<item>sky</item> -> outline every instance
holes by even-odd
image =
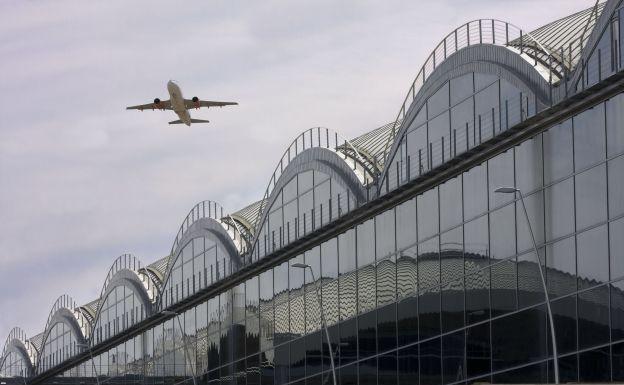
[[[337,130],[343,137],[352,138],[394,120],[409,87],[428,54],[446,34],[467,21],[482,18],[502,19],[527,31],[593,5],[594,0],[563,0],[311,1],[157,1],[3,0],[0,4],[0,300],[0,345],[14,326],[20,326],[29,337],[42,332],[55,299],[67,293],[80,305],[98,297],[109,268],[118,255],[130,252],[147,265],[168,254],[182,219],[199,200],[214,200],[230,213],[262,198],[273,169],[292,140],[307,128],[321,126]],[[126,111],[124,106],[151,102],[155,98],[167,99],[166,82],[175,79],[186,97],[240,102],[240,106],[191,112],[194,118],[209,119],[209,124],[171,126],[166,123],[177,118],[171,111]]]

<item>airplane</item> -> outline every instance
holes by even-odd
[[[189,110],[193,108],[198,109],[202,107],[220,107],[239,104],[236,102],[205,101],[195,96],[191,99],[184,99],[180,87],[174,81],[170,80],[167,84],[167,89],[170,96],[170,100],[162,100],[155,98],[153,103],[126,107],[127,110],[137,110],[142,111],[146,109],[157,110],[172,110],[177,114],[180,119],[169,122],[169,124],[185,124],[189,126],[193,123],[209,123],[209,120],[196,119],[192,119],[190,115]]]

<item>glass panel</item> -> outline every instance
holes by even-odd
[[[575,169],[578,171],[604,160],[605,156],[605,120],[604,103],[574,116],[573,120],[574,132]]]
[[[356,315],[357,301],[356,275],[354,272],[356,269],[355,244],[355,230],[350,230],[345,233],[339,235],[338,241],[340,258],[339,262],[340,280],[340,310],[341,320],[347,319]]]
[[[621,177],[624,175],[624,156],[621,156],[608,162],[608,175],[609,217],[613,218],[618,216],[624,214],[624,178]]]
[[[413,345],[399,350],[398,353],[398,369],[399,379],[398,384],[404,385],[418,384],[419,378],[419,345]]]
[[[544,189],[545,193],[546,211],[545,215],[546,227],[546,240],[552,240],[570,234],[574,232],[574,202],[573,179],[569,179]]]
[[[515,260],[507,260],[496,264],[491,267],[491,302],[493,316],[505,313],[516,309],[516,293],[517,279],[516,264]]]
[[[402,250],[415,244],[416,242],[416,199],[414,198],[398,206],[396,210],[396,227],[397,249]]]
[[[512,150],[508,150],[508,151],[493,158],[488,161],[489,195],[490,209],[502,206],[503,205],[514,200],[514,194],[508,194],[496,193],[495,190],[500,187],[511,187],[515,186],[513,169],[514,171],[514,154]]]
[[[526,215],[521,201],[516,203],[517,227],[518,232],[517,237],[518,246],[517,244],[518,253],[534,249],[534,245],[531,238],[530,229],[538,246],[544,244],[544,199],[542,190],[524,197],[524,202],[527,211]]]
[[[624,233],[624,219],[609,223],[610,261],[610,265],[611,279],[615,279],[624,276],[624,237],[622,236]]]
[[[520,146],[515,147],[515,159],[516,181],[516,187],[526,194],[538,188],[542,187],[543,179],[542,139],[541,134],[522,143]]]
[[[579,288],[588,287],[600,284],[607,281],[609,276],[608,238],[607,233],[607,226],[604,225],[597,228],[592,229],[577,235],[577,260],[579,284]]]
[[[551,308],[553,313],[553,317],[555,325],[555,332],[558,350],[559,355],[560,354],[568,353],[577,349],[577,319],[576,315],[577,311],[576,307],[577,299],[575,295],[573,295],[551,302]],[[551,345],[549,343],[549,350]]]
[[[547,354],[547,347],[550,342],[549,335],[546,330],[546,312],[544,306],[529,309],[492,321],[492,356],[493,370],[500,370],[513,366],[525,364],[534,361],[540,360],[545,358]]]
[[[614,283],[610,286],[611,304],[611,340],[614,341],[620,340],[624,338],[624,281],[619,281]]]
[[[434,188],[417,197],[417,202],[418,210],[417,208],[418,220],[418,237],[419,241],[437,234],[439,231],[438,202],[438,188]]]
[[[581,173],[575,176],[576,200],[576,211],[577,231],[600,222],[606,221],[607,217],[607,199],[606,168],[604,164]]]
[[[609,342],[609,303],[608,294],[609,296],[608,286],[603,285],[588,291],[583,291],[578,294],[578,312],[579,350]]]
[[[490,362],[491,358],[490,335],[490,323],[486,322],[467,329],[466,332],[466,375],[470,378],[482,375],[490,372],[491,368]]]
[[[512,256],[516,254],[516,242],[515,219],[515,207],[513,203],[490,213],[490,236],[491,255],[493,259],[503,259]]]
[[[464,216],[465,220],[468,220],[488,210],[488,199],[487,169],[485,164],[482,164],[471,169],[463,174]]]
[[[428,115],[429,119],[437,115],[441,112],[449,108],[449,84],[447,81],[443,86],[438,89],[427,101],[427,107]]]
[[[420,344],[420,375],[421,385],[430,384],[439,384],[441,379],[442,370],[441,363],[441,343],[440,338],[437,338]]]
[[[545,182],[548,183],[558,180],[572,173],[573,169],[573,161],[572,157],[573,151],[572,128],[571,119],[551,128],[543,134],[544,158],[544,174]]]
[[[364,242],[360,241],[359,227],[358,230],[358,266],[362,266],[359,259],[360,251],[365,247],[372,247],[373,243],[372,240],[375,239],[374,245],[376,250],[377,259],[382,259],[395,252],[396,248],[395,241],[395,209],[390,209],[375,218],[375,236],[371,233],[367,235],[368,239]],[[376,254],[371,251],[370,254]]]
[[[465,355],[464,347],[465,345],[464,329],[459,331],[442,337],[442,357],[443,379],[443,383],[450,383],[459,381],[466,378]]]
[[[604,347],[579,354],[579,381],[588,383],[605,382],[610,381],[610,359],[609,347]]]
[[[606,119],[607,141],[607,153],[609,157],[624,152],[624,131],[622,127],[624,124],[624,94],[618,94],[618,95],[606,101]]]
[[[462,222],[462,191],[461,178],[453,178],[440,186],[440,229],[443,231],[457,225]]]
[[[548,245],[546,248],[546,258],[547,268],[545,272],[549,291],[554,297],[564,295],[572,292],[576,290],[576,248],[575,239],[573,236]]]
[[[451,105],[454,105],[461,101],[470,96],[474,93],[473,77],[473,73],[469,73],[457,77],[450,80],[450,91]]]

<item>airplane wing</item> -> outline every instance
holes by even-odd
[[[157,102],[140,105],[126,107],[127,110],[140,110],[140,111],[152,109],[150,110],[170,110],[172,109],[170,100],[165,100],[161,101],[157,99],[159,101]]]
[[[189,109],[204,107],[221,107],[231,105],[237,105],[239,104],[236,102],[207,101],[194,98],[192,99],[184,99],[185,107]]]

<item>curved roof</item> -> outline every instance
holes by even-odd
[[[599,3],[594,6],[552,22],[528,33],[551,53],[554,58],[569,72],[575,67],[581,57],[581,53],[587,41],[594,26],[601,14],[604,8],[606,3]],[[525,39],[522,43],[524,45],[523,50],[539,60],[547,60],[543,52]],[[521,39],[515,39],[508,44],[519,49],[521,43]]]
[[[384,125],[350,140],[351,146],[340,145],[337,150],[346,154],[354,158],[353,148],[355,148],[365,163],[365,166],[374,172],[379,173],[383,168],[385,162],[384,153],[385,146],[392,133],[393,126],[396,122],[392,122]]]

